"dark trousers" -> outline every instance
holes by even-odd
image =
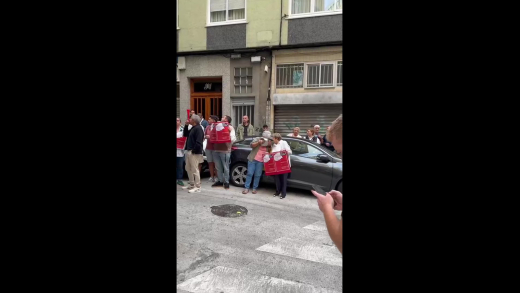
[[[286,173],[282,174],[274,175],[274,177],[276,185],[276,193],[279,194],[281,193],[281,196],[285,198],[286,197],[287,181],[288,175],[291,173]]]
[[[177,157],[176,160],[176,179],[178,180],[182,180],[183,178],[183,167],[184,157]]]

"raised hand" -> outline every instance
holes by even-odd
[[[324,213],[325,212],[329,209],[332,210],[334,209],[334,200],[330,194],[328,193],[327,193],[324,195],[320,194],[313,190],[310,190],[317,199],[320,210]]]

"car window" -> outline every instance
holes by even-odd
[[[251,143],[253,139],[254,138],[248,138],[244,139],[245,140],[235,142],[236,144],[245,145],[249,146]]]
[[[307,158],[316,159],[319,154],[324,154],[324,152],[323,152],[317,148],[309,144],[299,141],[290,141],[289,144],[294,155]]]

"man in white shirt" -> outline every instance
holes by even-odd
[[[319,134],[320,130],[320,126],[319,125],[315,125],[314,127],[315,137],[317,137],[319,141],[318,143],[320,144],[324,144],[323,140],[323,136]]]
[[[293,133],[286,135],[289,137],[294,137],[301,138],[303,137],[299,135],[300,128],[299,127],[296,127],[293,129]]]

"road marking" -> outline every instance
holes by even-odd
[[[327,228],[325,222],[320,221],[313,223],[302,228],[306,229],[318,231],[327,231]]]
[[[309,243],[309,242],[282,237],[272,242],[258,248],[255,250],[281,255],[292,257],[315,262],[328,264],[330,265],[342,267],[342,255],[335,246],[322,245]]]
[[[235,293],[254,292],[252,293],[269,292],[320,293],[338,293],[340,292],[322,288],[317,288],[310,285],[267,276],[253,273],[253,272],[219,266],[185,281],[177,286],[177,289],[192,292],[216,292]]]

